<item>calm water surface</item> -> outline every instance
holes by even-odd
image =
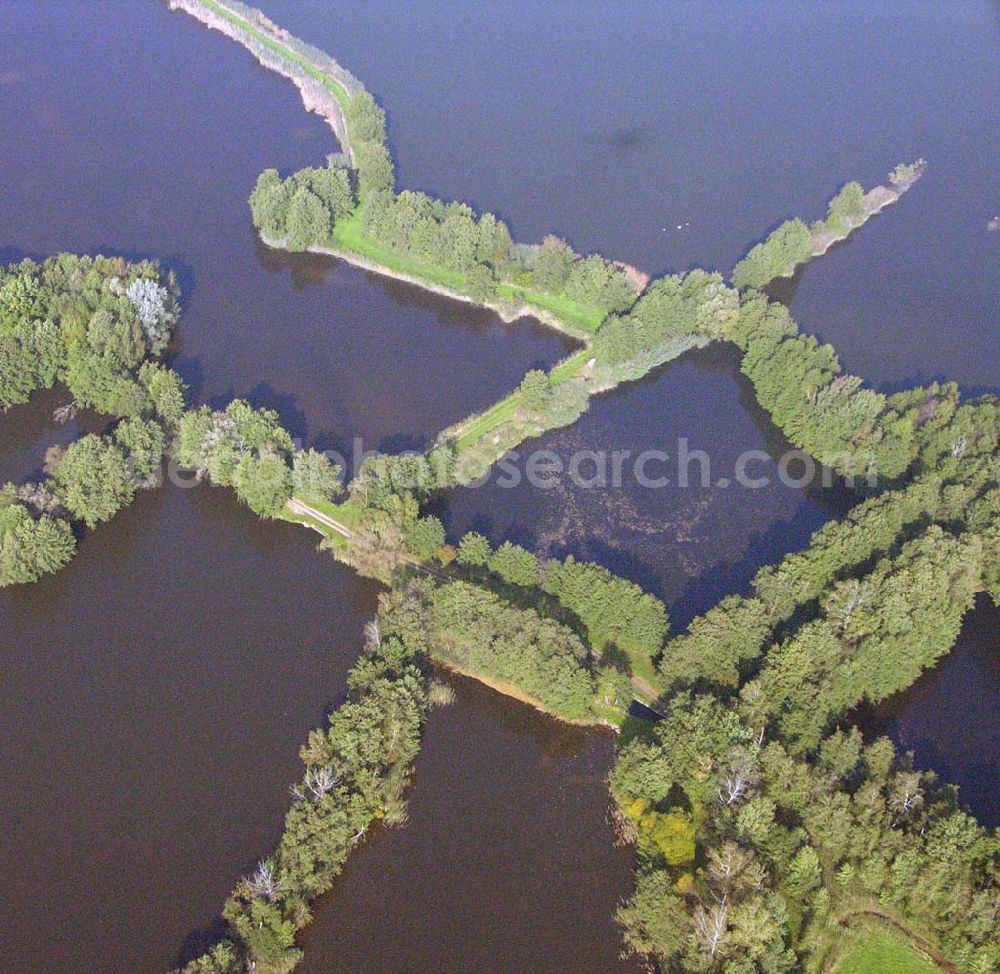
[[[567,465],[576,454],[595,458],[580,461],[578,481],[562,475],[548,489],[538,489],[525,478],[523,461],[516,466],[523,479],[514,487],[510,477],[498,473],[487,485],[450,491],[434,505],[454,543],[469,530],[479,531],[496,543],[514,541],[552,557],[572,556],[602,564],[665,599],[674,627],[684,627],[694,615],[707,610],[726,594],[747,591],[756,569],[808,544],[811,533],[850,503],[836,483],[824,490],[821,476],[808,491],[793,484],[804,472],[798,460],[779,469],[778,462],[791,448],[752,398],[752,387],[739,373],[734,381],[735,350],[714,347],[688,354],[639,381],[593,401],[590,410],[574,425],[526,443],[520,452],[551,451]],[[636,479],[636,459],[648,450],[664,451],[671,459],[649,463],[642,472],[649,478],[669,478],[665,486],[645,486]],[[737,464],[747,451],[757,451],[745,464],[746,478],[764,481],[757,490],[736,483]],[[612,481],[616,450],[627,454],[621,465],[621,487]],[[781,470],[787,471],[791,484],[781,481]]]
[[[911,196],[787,287],[796,315],[842,349],[845,364],[882,386],[945,372],[971,388],[997,386],[997,240],[983,229],[997,206],[996,159],[997,5],[992,3],[569,3],[344,2],[261,0],[273,17],[341,58],[386,104],[402,183],[498,210],[523,240],[558,230],[576,245],[662,272],[698,264],[728,270],[751,243],[787,214],[814,216],[846,177],[875,183],[894,162],[925,155],[933,167]],[[0,595],[3,849],[4,970],[162,971],[196,946],[235,881],[277,838],[301,739],[338,697],[377,592],[314,552],[313,538],[287,525],[261,525],[222,492],[206,489],[148,493],[113,523],[85,537],[77,561],[57,578]],[[335,145],[289,84],[262,70],[239,48],[154,0],[134,3],[7,2],[0,58],[2,260],[73,250],[160,257],[179,274],[186,301],[176,362],[198,401],[220,403],[238,394],[277,408],[294,433],[322,446],[411,447],[511,388],[528,367],[552,363],[567,351],[564,341],[525,322],[514,326],[326,260],[275,254],[256,244],[244,202],[259,170],[318,164]],[[419,764],[409,828],[372,838],[319,909],[307,941],[309,970],[615,970],[614,904],[628,891],[628,855],[615,849],[604,817],[610,740],[559,727],[462,680],[457,706],[433,715]],[[446,498],[451,529],[469,523],[607,561],[662,592],[680,622],[794,547],[838,507],[830,498],[783,488],[748,493],[716,488],[692,496],[578,493],[508,500],[488,491]],[[748,399],[731,358],[695,355],[599,403],[561,443],[611,449],[662,445],[684,434],[724,469],[742,449],[780,450],[779,438]],[[50,423],[57,392],[0,419],[0,474],[20,480],[38,471],[47,446],[91,429],[87,416],[61,430]],[[997,745],[986,729],[958,737],[944,688],[899,711],[957,777],[963,753],[973,765]],[[996,615],[966,630],[979,665],[950,677],[958,702],[976,679],[996,693]]]
[[[107,425],[106,418],[82,411],[64,424],[57,423],[53,417],[54,410],[71,402],[72,396],[63,388],[37,392],[28,403],[14,407],[0,419],[0,484],[42,480],[48,450],[55,446],[66,446],[87,433],[101,432]]]
[[[342,0],[260,0],[260,6],[294,32],[334,53],[384,101],[402,184],[473,202],[507,217],[520,240],[536,240],[549,231],[566,235],[579,250],[600,252],[656,272],[702,266],[728,271],[752,244],[787,216],[822,217],[827,200],[850,178],[872,187],[899,161],[929,160],[928,176],[904,200],[806,273],[791,308],[803,326],[837,345],[847,367],[883,387],[944,375],[972,388],[1000,388],[1000,232],[988,233],[986,223],[1000,213],[1000,127],[995,124],[1000,77],[1000,5],[994,0],[843,0],[837,3],[803,3],[798,0],[623,0],[488,0],[470,5],[459,0]]]
[[[146,492],[127,510],[88,537],[68,569],[33,586],[0,591],[0,806],[3,810],[0,853],[6,865],[0,907],[5,923],[2,971],[166,971],[191,934],[212,924],[235,881],[279,836],[288,799],[287,787],[299,774],[298,746],[343,692],[345,673],[357,656],[360,629],[375,607],[377,587],[316,552],[313,538],[289,524],[266,524],[236,506],[226,491],[204,487]]]
[[[460,3],[456,0],[325,2],[321,0],[260,0],[278,21],[342,59],[384,101],[402,184],[474,202],[506,217],[520,240],[560,231],[579,249],[625,259],[654,272],[702,266],[728,271],[750,246],[787,216],[821,217],[830,196],[849,178],[872,187],[899,161],[924,157],[931,163],[926,176],[900,203],[775,291],[804,327],[836,345],[844,366],[886,391],[937,378],[955,379],[971,392],[1000,390],[1000,233],[987,231],[987,222],[1000,214],[1000,127],[994,124],[1000,87],[1000,4],[996,0],[800,3],[795,0],[732,0],[717,3],[578,0]],[[541,497],[495,491],[456,492],[442,508],[454,532],[478,525],[501,536],[539,541],[604,561],[673,598],[678,621],[748,577],[755,557],[768,561],[805,540],[808,531],[784,519],[817,517],[813,500],[760,491],[755,505],[714,496],[715,519],[728,525],[731,551],[714,555],[710,514],[699,521],[706,534],[687,538],[678,530],[697,498],[672,503],[590,493]],[[659,399],[644,386],[597,405],[575,430],[551,434],[540,445],[585,442],[616,446],[672,428],[668,409],[692,439],[708,437],[723,456],[729,427],[748,424],[698,402],[705,385],[682,382],[677,364],[652,381],[671,393]],[[1000,694],[996,668],[997,619],[981,607],[967,625],[961,648],[931,674],[947,673],[956,693]],[[956,710],[941,692],[899,700],[942,754],[947,751]],[[969,762],[996,766],[996,709],[980,708],[961,739]],[[613,509],[621,513],[612,541],[603,536]],[[995,793],[977,812],[996,815]],[[686,590],[680,565],[694,568]],[[629,398],[651,409],[628,411]],[[766,542],[753,534],[763,522]],[[984,665],[967,667],[970,654]]]
[[[255,65],[247,53],[155,0],[132,4],[59,2],[41,5],[25,1],[5,4],[4,57],[0,78],[0,110],[5,120],[0,259],[41,256],[64,250],[159,257],[180,276],[185,311],[175,364],[199,401],[223,403],[238,395],[277,409],[292,432],[326,448],[362,436],[367,448],[421,445],[430,435],[506,394],[528,368],[557,361],[569,347],[557,334],[525,323],[508,327],[490,313],[440,300],[323,258],[271,255],[256,242],[246,201],[259,172],[270,165],[285,171],[321,163],[337,147],[331,132],[317,117],[305,114],[296,89]]]

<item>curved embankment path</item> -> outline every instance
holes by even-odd
[[[346,539],[353,538],[353,532],[347,526],[296,498],[291,498],[285,506],[289,512],[297,516],[310,518]],[[652,705],[660,694],[647,680],[632,674],[631,680],[637,699],[647,707]],[[511,690],[507,684],[501,684],[484,677],[480,674],[459,669],[459,672],[479,680],[505,694],[517,697],[543,709],[536,701]],[[448,574],[430,568],[424,563],[414,559],[409,562],[416,569],[439,579],[452,581]]]
[[[219,32],[243,46],[266,68],[290,80],[299,90],[306,110],[318,114],[328,122],[350,163],[355,164],[354,151],[350,143],[344,109],[345,101],[365,90],[360,81],[330,56],[303,44],[259,11],[252,20],[222,0],[167,0],[170,10],[182,10],[209,28]],[[309,53],[308,57],[289,46],[295,42]]]

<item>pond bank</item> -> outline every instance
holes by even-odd
[[[496,313],[507,325],[526,317],[530,317],[549,327],[582,341],[587,341],[591,336],[586,332],[568,323],[547,310],[526,302],[514,303],[488,299],[478,300],[465,293],[438,283],[432,282],[423,277],[391,267],[349,249],[317,245],[313,244],[305,248],[308,253],[332,257],[350,264],[362,270],[409,284],[450,299],[488,309]],[[261,241],[273,250],[287,250],[286,241],[274,240],[261,235]]]

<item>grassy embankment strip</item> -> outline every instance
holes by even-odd
[[[549,374],[552,385],[557,385],[569,379],[580,375],[593,355],[589,348],[584,348],[558,363]]]
[[[402,255],[367,237],[363,232],[361,211],[357,211],[349,217],[338,222],[333,231],[333,243],[338,249],[356,254],[388,271],[406,274],[436,286],[445,287],[463,294],[469,294],[467,277],[463,273],[434,265],[408,255]],[[573,329],[590,336],[597,331],[605,316],[601,311],[574,302],[564,296],[531,291],[509,284],[502,284],[497,287],[497,297],[513,304],[522,303],[529,309],[536,308],[553,316]]]
[[[625,651],[631,673],[641,681],[641,686],[635,687],[639,699],[648,705],[653,703],[660,695],[659,686],[660,678],[654,662],[646,655],[638,652],[631,652]]]
[[[354,253],[390,271],[407,274],[438,286],[446,287],[464,294],[468,293],[467,277],[460,272],[437,266],[407,255],[401,255],[366,236],[363,231],[361,214],[359,210],[348,218],[338,222],[334,227],[333,242],[338,248]],[[514,304],[519,302],[552,314],[561,321],[588,334],[596,333],[605,315],[600,311],[574,302],[563,296],[530,291],[510,284],[500,284],[497,289],[498,297]]]
[[[495,428],[515,415],[521,400],[521,393],[517,391],[497,403],[471,423],[454,442],[459,453],[470,447],[487,435]]]
[[[472,422],[455,442],[459,451],[466,449],[516,413],[520,400],[520,391],[515,391]],[[340,504],[308,500],[308,505],[351,530],[359,527],[363,511],[359,502],[350,499]],[[580,374],[593,354],[585,347],[557,364],[550,374],[552,382],[557,385]],[[343,536],[307,515],[296,514],[284,509],[278,517],[284,520],[305,525],[319,531],[339,544],[346,543]]]
[[[349,500],[339,504],[327,501],[309,502],[309,506],[336,521],[351,530],[356,530],[360,525],[364,509],[358,501]]]
[[[604,312],[573,301],[564,295],[534,291],[511,284],[500,284],[496,290],[500,297],[513,301],[521,301],[527,305],[536,307],[548,312],[560,319],[581,329],[590,334],[596,333],[606,316]]]
[[[521,391],[516,391],[500,401],[469,424],[455,441],[455,445],[459,452],[468,448],[490,433],[495,428],[515,415],[521,400]],[[586,348],[575,353],[557,365],[550,374],[551,382],[556,385],[580,374],[593,354]]]
[[[389,270],[407,274],[427,281],[431,284],[449,288],[464,293],[467,286],[466,277],[459,272],[431,265],[407,255],[403,255],[391,250],[366,236],[362,228],[362,216],[359,209],[348,218],[337,222],[334,229],[333,240],[338,248],[352,252]]]

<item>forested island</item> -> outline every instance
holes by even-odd
[[[170,0],[247,46],[264,64],[291,78],[337,132],[343,151],[328,166],[291,175],[264,172],[250,198],[253,222],[270,244],[332,253],[515,317],[527,312],[574,335],[583,347],[547,373],[533,369],[501,403],[442,432],[426,453],[370,458],[345,488],[341,472],[317,451],[297,449],[275,413],[238,400],[221,409],[186,407],[181,379],[164,363],[182,296],[154,264],[66,255],[0,270],[0,408],[24,403],[34,390],[63,384],[76,405],[110,417],[106,435],[85,437],[51,460],[48,479],[0,492],[0,584],[30,583],[70,560],[78,531],[107,521],[156,478],[164,455],[234,494],[259,517],[293,519],[319,532],[334,556],[387,584],[348,682],[347,699],[308,740],[280,842],[235,888],[224,908],[226,934],[184,974],[284,974],[300,961],[296,936],[372,823],[403,824],[412,766],[428,707],[448,702],[448,689],[428,676],[431,660],[474,676],[567,722],[608,724],[617,730],[617,758],[609,782],[618,834],[637,849],[636,890],[618,912],[627,947],[661,972],[833,972],[846,956],[891,956],[897,970],[984,973],[1000,969],[1000,840],[964,811],[957,791],[918,771],[884,739],[865,744],[849,719],[853,708],[908,686],[952,647],[977,590],[1000,599],[1000,404],[993,396],[965,401],[954,384],[930,384],[886,397],[842,371],[834,349],[801,332],[787,310],[758,290],[877,213],[886,195],[847,184],[821,226],[785,225],[725,277],[702,269],[654,280],[600,256],[581,256],[555,235],[536,246],[516,245],[498,218],[395,188],[382,110],[353,76],[249,7],[227,0]],[[522,441],[579,419],[592,396],[638,378],[690,348],[712,342],[732,343],[758,400],[793,444],[854,482],[856,506],[815,533],[808,548],[758,572],[749,596],[731,596],[678,632],[660,600],[596,564],[542,559],[525,548],[468,533],[454,549],[425,505],[440,489],[471,481]],[[907,188],[924,169],[922,163],[894,169],[891,182]],[[651,707],[651,721],[629,715],[634,696]]]

